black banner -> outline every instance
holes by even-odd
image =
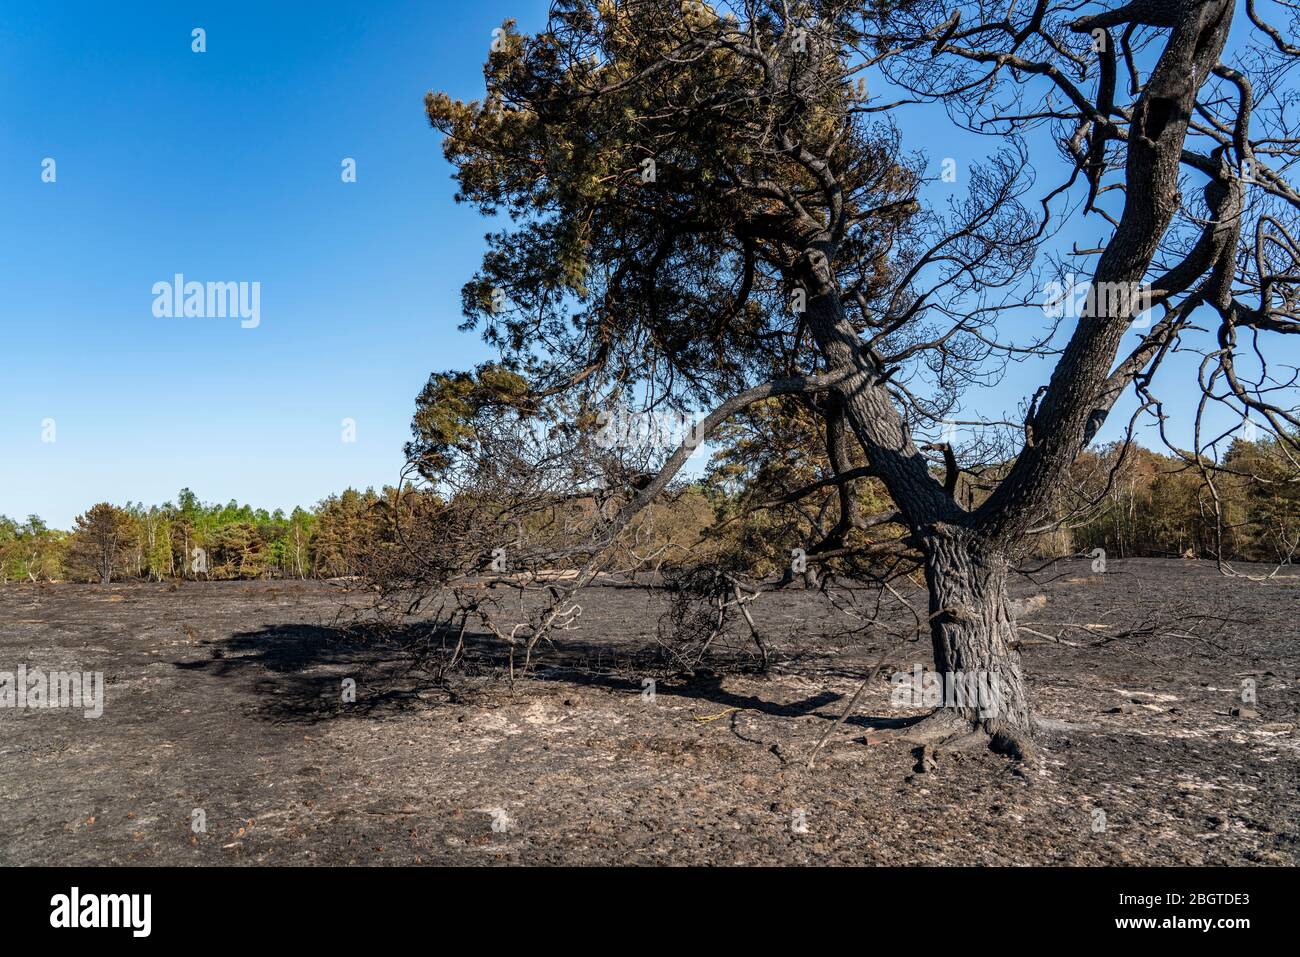
[[[865,919],[870,927],[928,946],[950,937],[970,942],[984,933],[1032,932],[1074,940],[1185,941],[1193,936],[1230,946],[1260,931],[1281,932],[1289,923],[1294,870],[1261,868],[1185,869],[883,868],[845,869],[564,869],[562,874],[526,869],[36,868],[0,870],[0,908],[9,945],[28,939],[113,939],[128,946],[198,942],[205,944],[275,942],[338,945],[373,942],[376,931],[412,930],[442,921],[450,932],[464,926],[493,927],[493,934],[537,934],[534,919],[560,921],[572,933],[609,924],[633,933],[669,934],[673,923],[688,919],[694,936],[702,926],[715,927],[718,940],[767,946],[774,926],[804,933],[831,920],[841,923]]]

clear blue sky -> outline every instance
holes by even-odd
[[[486,354],[476,337],[459,333],[459,287],[475,268],[486,226],[471,209],[454,206],[450,171],[423,113],[422,96],[433,87],[467,98],[482,95],[482,66],[494,27],[509,15],[534,28],[546,10],[541,2],[424,3],[5,3],[0,18],[0,304],[0,513],[21,517],[34,511],[61,528],[96,500],[160,502],[188,484],[205,500],[237,499],[265,507],[305,505],[349,485],[382,484],[396,480],[414,397],[432,369],[471,365]],[[179,272],[189,279],[261,282],[261,325],[243,330],[236,319],[155,319],[151,286]],[[357,183],[341,182],[342,158],[356,158]],[[207,30],[207,53],[190,50],[195,26]],[[40,181],[45,156],[57,161],[55,184]],[[356,443],[341,442],[343,418],[356,420]],[[41,442],[45,418],[56,420],[56,442]]]
[[[267,508],[309,505],[345,487],[389,484],[397,478],[414,398],[431,370],[468,367],[488,355],[476,336],[459,333],[459,288],[476,267],[488,223],[451,201],[455,185],[421,107],[425,91],[437,88],[466,99],[482,96],[481,68],[494,28],[510,15],[527,31],[543,24],[543,0],[426,3],[6,3],[0,17],[0,410],[0,513],[20,518],[34,512],[60,528],[97,500],[162,502],[187,485],[206,501],[236,500]],[[260,282],[261,323],[243,330],[237,319],[156,318],[151,287],[179,272],[191,280]],[[1044,368],[1022,368],[974,411],[996,418],[1046,377]],[[905,144],[940,157],[956,151],[952,128],[931,121],[903,125]],[[356,159],[358,182],[340,181],[344,157]],[[205,29],[207,52],[193,53],[191,30]],[[57,182],[40,180],[45,157],[56,160]],[[356,421],[356,442],[340,441],[344,418]],[[55,442],[41,441],[45,419],[55,420]],[[998,144],[984,139],[968,148],[985,152]]]

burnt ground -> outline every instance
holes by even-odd
[[[657,662],[654,635],[666,601],[660,591],[602,586],[583,592],[580,624],[545,651],[533,675],[509,685],[487,640],[478,635],[470,669],[444,689],[413,668],[408,651],[339,627],[338,604],[358,598],[328,584],[291,582],[17,586],[0,589],[0,672],[28,668],[103,671],[107,682],[105,714],[96,720],[68,710],[0,710],[0,864],[825,863],[860,864],[1296,864],[1300,857],[1298,718],[1300,711],[1300,579],[1260,584],[1222,576],[1204,563],[1129,559],[1094,575],[1087,562],[1059,563],[1016,591],[1047,593],[1050,605],[1027,624],[1050,637],[1023,648],[1035,709],[1044,722],[1042,761],[1033,768],[984,751],[944,753],[927,773],[901,742],[866,744],[871,732],[924,712],[890,706],[889,673],[930,663],[928,645],[857,632],[811,592],[765,593],[752,608],[777,657],[768,675],[755,673],[749,640],[738,630],[720,643],[704,668],[674,677]],[[884,649],[886,666],[808,771],[805,757]],[[1235,715],[1246,679],[1254,680],[1259,703]],[[357,681],[356,703],[340,701],[345,677]],[[191,830],[196,808],[206,816],[206,832]],[[646,677],[656,678],[654,697],[642,693]]]

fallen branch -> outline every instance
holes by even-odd
[[[844,722],[854,709],[861,695],[871,681],[876,677],[883,665],[888,649],[882,651],[881,655],[870,673],[858,688],[852,697],[846,709],[833,725],[827,729],[809,754],[807,764],[808,770],[813,770],[815,757],[833,732]]]

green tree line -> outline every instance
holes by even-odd
[[[52,529],[35,514],[20,522],[0,514],[0,582],[44,581],[209,580],[348,577],[366,574],[377,548],[393,545],[391,510],[397,490],[348,489],[308,509],[266,511],[232,501],[224,505],[203,503],[186,487],[173,502],[158,505],[98,503],[77,517],[72,530]],[[1291,564],[1300,553],[1300,490],[1275,439],[1252,442],[1236,440],[1208,483],[1202,471],[1179,459],[1136,446],[1107,446],[1085,454],[1074,467],[1073,507],[1061,506],[1061,527],[1040,536],[1037,553],[1057,557],[1103,547],[1112,557],[1190,557]],[[642,522],[643,553],[690,548],[764,573],[780,569],[789,550],[818,536],[803,517],[749,510],[754,498],[734,484],[725,453],[710,473],[667,503],[656,503]],[[996,484],[996,474],[975,479],[963,474],[961,494],[977,502]],[[878,510],[888,497],[873,482],[863,482],[859,494],[870,498],[863,509]]]
[[[330,578],[360,574],[363,556],[385,521],[379,506],[393,490],[350,489],[321,501],[315,508],[270,511],[231,501],[224,505],[203,503],[186,487],[174,501],[158,505],[98,503],[77,517],[71,530],[52,529],[35,514],[20,522],[0,514],[0,582],[69,580],[78,581],[193,579],[210,580],[285,578]]]

